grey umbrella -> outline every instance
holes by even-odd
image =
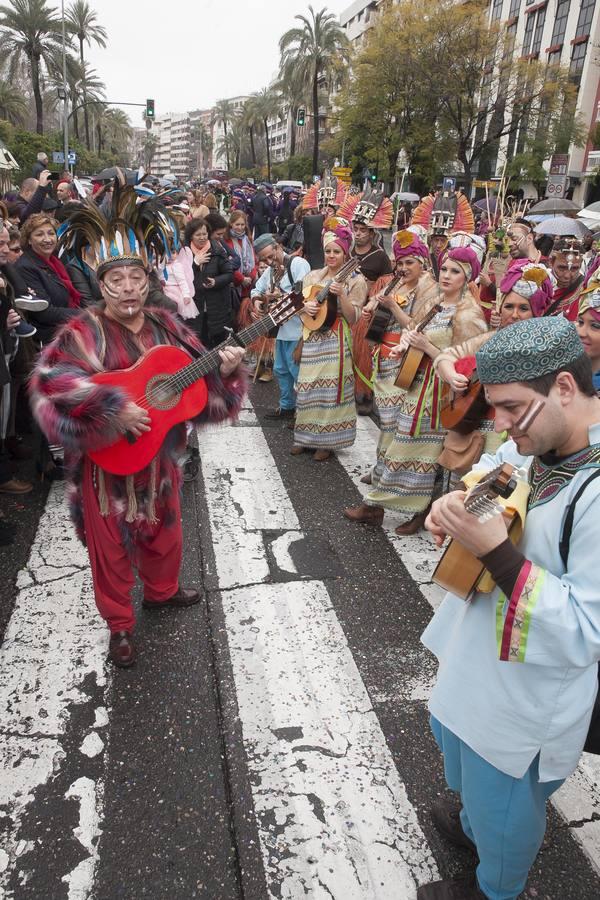
[[[595,219],[600,220],[600,202],[594,202],[580,211],[577,216],[583,219]]]
[[[120,171],[124,173],[128,184],[135,184],[137,179],[137,170],[115,167],[109,167],[92,176],[92,181],[109,181],[115,179]]]
[[[402,202],[417,202],[420,200],[420,196],[418,194],[411,192],[398,192],[393,195],[393,199],[396,199]]]
[[[571,200],[556,198],[549,198],[537,203],[528,210],[528,213],[541,214],[561,215],[577,213],[582,208]]]
[[[538,224],[535,228],[535,233],[559,236],[573,236],[579,239],[583,238],[588,232],[588,230],[580,219],[575,219],[564,216],[557,216],[552,218],[546,219]]]

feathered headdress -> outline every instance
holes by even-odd
[[[457,231],[461,232],[472,233],[475,226],[473,212],[467,199],[462,193],[452,193],[445,192],[424,198],[414,211],[411,224],[424,226],[430,235],[447,235]]]
[[[371,228],[383,229],[391,227],[393,220],[393,203],[385,197],[383,191],[368,186],[365,191],[357,195],[347,195],[338,212],[339,216],[346,219],[354,224],[363,224]]]
[[[305,195],[302,202],[302,206],[305,210],[310,209],[318,209],[322,214],[328,206],[340,207],[346,195],[346,187],[343,182],[332,176],[326,171],[323,176],[322,180],[312,185]]]
[[[180,248],[179,232],[180,224],[173,212],[165,207],[160,197],[147,190],[126,184],[124,176],[115,179],[109,216],[105,216],[96,203],[91,200],[84,202],[58,229],[59,249],[71,251],[94,269],[99,279],[109,268],[119,265],[139,265],[147,269],[161,265],[171,257],[173,251]]]

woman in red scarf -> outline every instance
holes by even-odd
[[[28,217],[21,230],[21,244],[23,252],[16,265],[28,288],[38,296],[48,301],[48,308],[42,312],[30,314],[30,319],[37,329],[39,341],[43,344],[50,343],[57,328],[76,314],[82,305],[80,294],[73,285],[65,267],[55,254],[57,244],[56,223],[49,215],[41,213]]]
[[[37,330],[36,339],[43,345],[49,343],[60,326],[80,312],[81,295],[74,287],[65,267],[55,254],[57,244],[56,223],[49,215],[41,213],[28,217],[21,230],[21,245],[24,252],[17,262],[16,267],[29,289],[39,297],[48,301],[48,308],[42,312],[28,313],[28,317]],[[51,480],[62,477],[62,467],[55,462],[45,437],[39,431],[36,466],[41,477]]]

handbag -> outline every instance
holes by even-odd
[[[463,434],[455,430],[449,430],[445,437],[442,451],[438,459],[438,464],[460,476],[468,472],[478,461],[482,454],[485,442],[485,437],[483,433],[477,431],[473,431],[467,434]]]

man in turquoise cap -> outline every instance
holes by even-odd
[[[443,801],[431,811],[435,823],[449,841],[475,850],[480,860],[472,879],[438,881],[418,889],[418,900],[511,900],[521,894],[545,833],[547,799],[575,769],[586,740],[597,691],[600,654],[600,595],[594,558],[600,543],[600,402],[593,387],[591,367],[573,324],[560,317],[524,320],[494,335],[477,354],[477,372],[496,415],[496,430],[510,436],[494,456],[484,456],[475,472],[464,478],[468,484],[505,462],[528,471],[529,492],[525,525],[516,546],[510,539],[502,515],[483,522],[464,508],[465,492],[452,492],[434,503],[426,525],[439,545],[448,535],[482,561],[496,585],[487,594],[476,590],[466,602],[448,593],[421,638],[439,660],[438,676],[429,704],[433,732],[443,754],[447,786],[460,794],[461,806]]]

